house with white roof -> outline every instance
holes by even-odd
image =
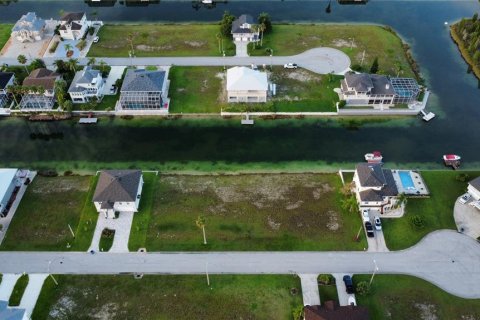
[[[13,72],[0,72],[0,108],[3,108],[7,105],[9,98],[7,87],[15,85],[14,84],[15,77]]]
[[[59,29],[60,35],[63,39],[73,40],[77,40],[81,39],[86,32],[87,32],[88,26],[87,18],[85,12],[70,12],[64,14],[59,21],[60,25]]]
[[[8,212],[10,200],[14,191],[15,187],[18,187],[20,182],[17,177],[18,169],[0,169],[0,216],[6,216]]]
[[[102,73],[98,70],[94,70],[91,66],[86,66],[83,70],[76,72],[75,76],[68,90],[70,96],[73,103],[85,103],[89,101],[93,98],[97,98],[99,101],[103,96],[103,90],[105,81],[102,77]]]
[[[21,42],[33,42],[42,40],[45,31],[46,25],[45,21],[37,16],[35,12],[29,12],[23,16],[17,21],[12,30],[11,36]]]
[[[226,88],[229,103],[237,103],[241,102],[246,103],[258,103],[267,101],[268,84],[267,73],[245,67],[234,67],[227,70],[227,83]]]
[[[475,201],[479,201],[480,199],[480,177],[476,177],[478,178],[471,180],[468,184],[468,190],[467,188],[468,193],[472,195],[472,197]]]

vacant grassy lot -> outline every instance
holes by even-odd
[[[452,171],[422,171],[422,175],[431,193],[431,197],[427,199],[408,199],[405,216],[399,219],[382,219],[383,228],[387,246],[392,250],[398,250],[410,247],[422,239],[427,234],[435,230],[442,229],[456,229],[453,214],[453,210],[456,199],[467,189],[467,182],[458,181],[456,177],[461,173]],[[425,227],[421,229],[416,228],[411,225],[410,218],[414,215],[421,216],[425,223]],[[470,179],[474,178],[480,174],[480,172],[468,172]]]
[[[6,43],[10,37],[12,28],[13,28],[13,24],[0,24],[0,51]]]
[[[91,176],[74,176],[49,178],[37,176],[28,188],[12,221],[1,247],[2,250],[66,250],[67,243],[72,244],[73,238],[68,228],[68,224],[75,230],[87,197]]]
[[[131,49],[130,43],[127,39],[128,34],[133,34],[133,45],[136,57],[165,56],[223,56],[219,51],[219,43],[216,36],[219,32],[219,25],[215,25],[211,24],[207,25],[197,24],[192,25],[184,24],[174,24],[170,25],[154,24],[144,24],[140,25],[106,25],[101,28],[99,32],[100,41],[92,46],[88,54],[89,56],[98,57],[128,57]],[[223,38],[223,44],[226,55],[233,55],[235,51],[235,47],[230,39]]]
[[[480,319],[480,299],[471,300],[458,298],[421,279],[409,276],[397,275],[377,275],[373,281],[371,294],[367,296],[356,295],[356,300],[359,305],[366,306],[369,310],[371,319]],[[353,277],[354,282],[365,281],[369,281],[370,275],[362,275]]]
[[[33,315],[33,319],[90,319],[94,318],[109,319],[245,319],[281,319],[290,320],[293,307],[302,304],[300,280],[293,276],[278,276],[266,275],[258,276],[210,275],[211,287],[207,286],[205,276],[146,276],[137,281],[131,276],[88,276],[57,276],[60,286],[54,287],[52,279],[47,279]],[[292,294],[292,289],[297,292]]]
[[[266,55],[265,48],[272,48],[275,56],[292,55],[300,53],[311,48],[324,46],[336,48],[344,52],[350,57],[352,64],[360,64],[365,50],[365,56],[363,65],[368,71],[376,56],[379,60],[379,68],[387,74],[396,75],[401,70],[403,76],[413,76],[413,73],[408,63],[400,38],[391,32],[380,26],[364,25],[346,25],[342,24],[338,25],[331,24],[309,25],[298,25],[274,25],[272,33],[266,34],[263,43],[263,47],[251,51],[251,55]],[[351,38],[353,37],[353,47]]]
[[[170,250],[362,250],[365,246],[365,242],[353,242],[360,223],[359,215],[350,215],[342,211],[340,207],[341,196],[337,190],[341,183],[339,177],[334,174],[259,174],[257,175],[211,176],[160,176],[154,195],[154,202],[146,239],[146,246],[149,251]],[[203,245],[202,232],[196,225],[195,221],[199,215],[205,216],[208,245]],[[132,230],[132,236],[137,237],[137,230]]]

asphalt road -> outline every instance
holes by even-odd
[[[311,49],[297,55],[291,56],[235,57],[162,57],[140,58],[104,58],[96,57],[97,61],[104,60],[109,66],[125,66],[134,65],[139,66],[158,65],[199,66],[236,66],[256,64],[257,65],[283,65],[289,63],[296,63],[301,67],[320,74],[334,73],[337,74],[343,74],[349,69],[351,62],[348,56],[340,50],[325,47]],[[10,65],[19,65],[17,58],[0,58],[0,64],[6,63]],[[57,58],[42,58],[47,65],[52,65]],[[80,58],[78,62],[82,65],[87,64],[89,58]]]
[[[471,238],[451,230],[442,230],[430,234],[417,245],[406,250],[393,252],[220,252],[131,253],[97,253],[93,254],[76,252],[0,252],[0,273],[23,273],[84,274],[118,274],[127,273],[164,274],[201,274],[207,272],[214,274],[320,274],[324,273],[369,274],[373,272],[375,259],[379,274],[407,274],[424,279],[455,295],[466,298],[480,298],[480,256],[480,244]]]

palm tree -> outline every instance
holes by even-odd
[[[25,69],[27,73],[28,75],[29,73],[29,72],[26,65],[27,61],[27,59],[24,54],[23,56],[22,54],[17,57],[17,61],[21,64],[24,65]]]
[[[96,63],[96,58],[94,57],[90,57],[88,60],[87,66],[88,65],[95,65]]]
[[[79,60],[77,59],[72,58],[70,59],[69,59],[67,63],[68,65],[68,67],[71,71],[76,72],[76,68],[78,67]]]
[[[100,60],[98,64],[99,64],[100,70],[103,74],[105,72],[105,68],[107,65],[107,63],[105,61],[101,60]]]
[[[73,48],[72,45],[67,43],[67,44],[64,45],[64,48],[66,52],[67,57],[69,55],[67,54],[71,51],[72,51]]]
[[[342,200],[342,201],[341,205],[343,209],[350,213],[354,213],[358,211],[359,210],[357,201],[355,197],[356,196],[351,196]]]
[[[11,85],[6,88],[8,93],[12,96],[18,109],[19,105],[18,101],[16,97],[16,95],[18,91],[18,86],[15,85]]]
[[[131,56],[134,56],[134,50],[133,43],[134,37],[133,33],[129,32],[131,33],[128,33],[127,37],[127,41],[129,42],[131,50],[130,53],[131,51]]]
[[[263,45],[263,36],[265,29],[266,31],[266,27],[265,23],[261,23],[259,26],[259,29],[261,33],[261,48]]]
[[[205,222],[206,224],[205,217],[203,216],[199,215],[197,219],[196,218],[196,223],[197,227],[202,229],[203,233],[204,245],[208,244],[207,243],[205,231]]]
[[[218,41],[219,51],[220,55],[222,53],[221,44],[222,37],[220,33],[217,33],[216,36],[217,41]]]
[[[54,93],[56,97],[59,104],[59,105],[63,105],[63,104],[65,100],[65,96],[66,82],[63,80],[59,80],[55,82],[54,87]]]
[[[406,197],[405,193],[400,193],[398,196],[396,206],[397,208],[401,206],[406,204],[407,202],[407,195]]]
[[[63,73],[61,72],[63,72],[65,68],[65,64],[63,60],[55,60],[53,64],[56,66],[57,70],[57,72]]]

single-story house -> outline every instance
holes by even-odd
[[[18,177],[17,178],[18,169],[0,169],[0,216],[5,216],[8,212],[9,208],[10,200],[14,191],[15,187],[19,186],[20,183]]]
[[[70,96],[73,103],[85,103],[89,101],[93,98],[97,98],[100,101],[103,96],[103,91],[105,82],[102,77],[102,73],[98,70],[94,70],[91,66],[86,66],[83,70],[76,72],[75,76],[68,90]]]
[[[391,78],[387,76],[372,74],[361,74],[347,73],[341,82],[341,86],[339,96],[340,100],[345,100],[348,106],[379,106],[390,107],[399,104],[408,104],[414,102],[417,98],[420,92],[419,86],[415,80],[410,78]]]
[[[45,31],[46,25],[45,21],[41,18],[37,17],[35,12],[29,12],[23,16],[17,21],[12,30],[11,36],[21,42],[33,42],[42,40]]]
[[[59,29],[60,35],[63,39],[78,40],[82,38],[87,31],[88,25],[87,18],[85,12],[70,12],[64,14],[59,21],[60,23]]]
[[[391,209],[395,206],[398,193],[398,189],[391,170],[382,168],[381,164],[361,163],[356,165],[356,169],[353,178],[356,197],[360,207],[379,207],[382,211]]]
[[[367,308],[363,306],[355,306],[351,305],[345,306],[341,306],[335,301],[330,300],[321,305],[317,305],[311,306],[309,305],[304,307],[304,320],[369,320],[370,316]]]
[[[467,188],[468,193],[472,195],[472,198],[476,201],[480,201],[480,177],[477,177],[469,182],[468,185],[468,190]]]
[[[138,212],[139,205],[144,181],[142,173],[140,170],[106,170],[101,172],[95,191],[93,198],[94,204],[99,214],[103,214],[106,218],[115,218],[115,212],[127,211],[132,212]]]
[[[32,71],[24,80],[22,85],[25,87],[39,88],[44,90],[32,90],[23,96],[20,105],[21,109],[36,110],[48,110],[52,109],[55,103],[55,96],[54,92],[55,86],[55,82],[61,79],[61,75],[45,68],[40,68]]]
[[[118,105],[119,110],[156,110],[164,112],[168,110],[168,89],[169,85],[168,76],[168,71],[151,71],[143,69],[128,69],[123,82],[120,92],[121,93]]]
[[[227,85],[226,85],[228,100],[229,103],[238,103],[236,102],[252,103],[267,102],[268,83],[267,74],[264,72],[245,67],[234,67],[227,70]]]
[[[8,98],[9,96],[7,88],[14,85],[15,77],[13,72],[0,72],[0,108],[2,108],[6,106],[8,102]]]
[[[231,31],[234,41],[249,42],[254,42],[259,41],[259,31],[254,28],[255,21],[251,15],[244,14],[232,22],[232,29]]]

